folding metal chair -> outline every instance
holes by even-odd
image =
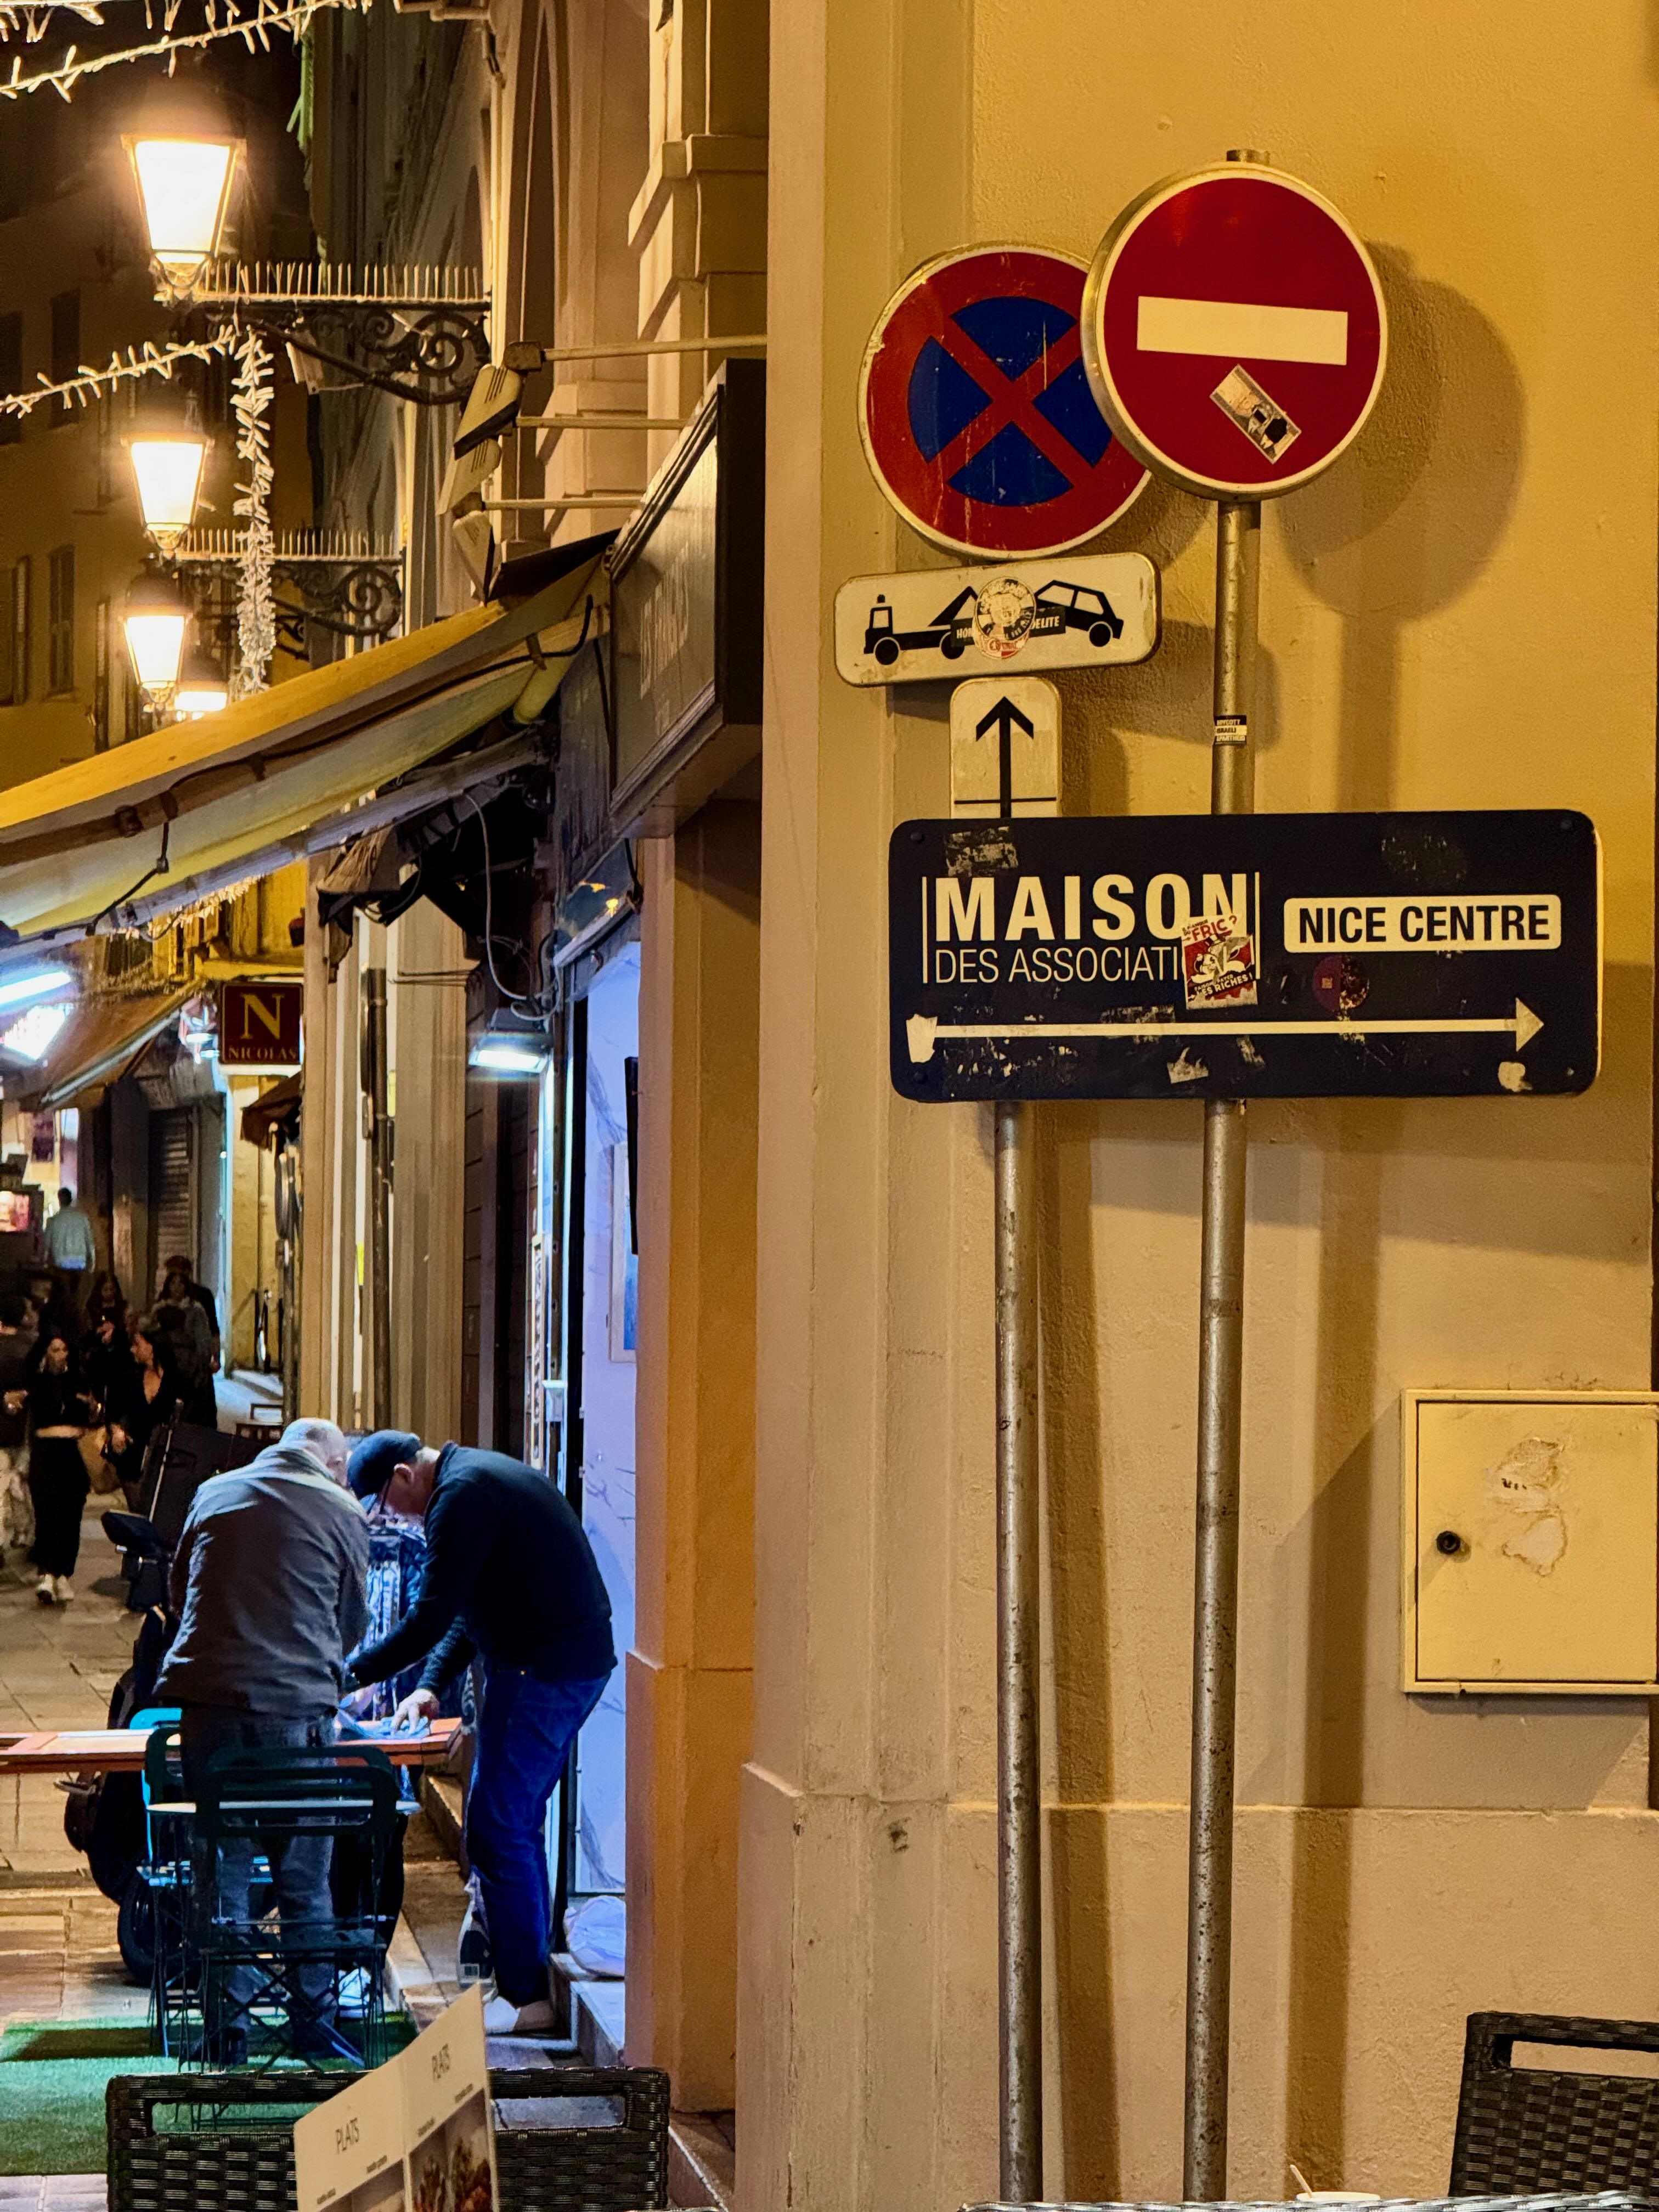
[[[201,1962],[202,2034],[186,2057],[205,2064],[341,2062],[373,2067],[388,2055],[382,1980],[392,1923],[384,1902],[387,1863],[398,1828],[397,1778],[383,1753],[358,1743],[322,1750],[232,1748],[214,1758],[198,1789],[195,1813],[193,1945]],[[349,1895],[337,1893],[348,1867]]]

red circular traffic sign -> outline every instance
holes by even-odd
[[[939,544],[972,555],[1041,556],[1079,546],[1107,528],[1146,487],[1146,471],[1111,433],[1082,366],[1080,322],[1086,264],[1066,254],[1010,246],[957,250],[923,264],[896,293],[878,322],[862,362],[859,404],[860,432],[869,464],[885,497],[920,532]]]
[[[1387,354],[1386,311],[1376,270],[1362,241],[1335,208],[1299,179],[1264,167],[1231,162],[1157,184],[1128,206],[1108,231],[1089,272],[1083,314],[1083,352],[1096,396],[1125,446],[1158,473],[1208,498],[1274,496],[1305,483],[1336,459],[1364,425],[1381,388]]]

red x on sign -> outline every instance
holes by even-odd
[[[1082,362],[1079,330],[1085,267],[1070,257],[1032,248],[994,247],[960,250],[928,263],[900,288],[877,325],[864,360],[859,414],[866,456],[884,495],[921,533],[939,544],[972,554],[1039,556],[1074,547],[1097,536],[1131,503],[1148,478],[1112,434],[1091,392]]]

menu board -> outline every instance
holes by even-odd
[[[496,2189],[493,2114],[489,2089],[481,1988],[473,1986],[397,2057],[296,2123],[294,2132],[298,2212],[495,2212]]]

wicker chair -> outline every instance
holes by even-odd
[[[1469,2015],[1449,2184],[1452,2196],[1620,2191],[1648,2197],[1659,2192],[1659,2078],[1514,2066],[1513,2050],[1517,2042],[1586,2051],[1659,2052],[1659,2023],[1492,2012]]]
[[[295,2199],[292,2135],[295,2109],[319,2104],[363,2077],[361,2074],[297,2072],[114,2076],[106,2091],[107,2191],[110,2212],[294,2212]],[[491,2074],[489,2087],[500,2110],[496,2151],[501,2204],[514,2212],[647,2212],[667,2206],[669,2080],[659,2069],[556,2067]]]

